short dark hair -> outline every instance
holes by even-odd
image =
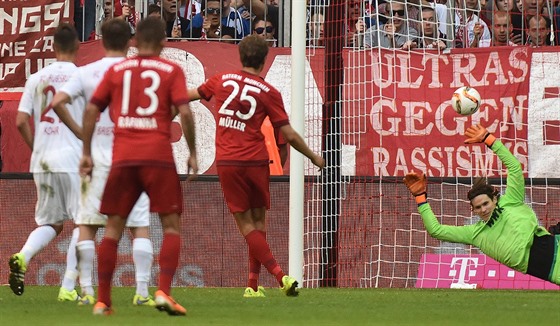
[[[138,23],[136,31],[136,38],[138,46],[146,45],[149,46],[158,46],[162,41],[166,39],[166,28],[165,24],[163,20],[157,17],[150,16],[143,19]]]
[[[113,18],[104,22],[101,27],[101,30],[103,46],[108,50],[112,50],[121,51],[125,50],[131,37],[131,30],[129,24],[125,20],[117,18]]]
[[[57,28],[54,34],[54,45],[59,52],[66,53],[73,53],[77,51],[79,43],[78,35],[74,26],[68,23],[61,23]]]
[[[469,201],[472,201],[477,196],[486,194],[489,198],[493,199],[494,197],[498,197],[499,199],[499,193],[497,189],[487,183],[487,179],[485,178],[476,178],[473,185],[469,191],[468,190],[467,197]]]
[[[249,35],[242,39],[238,46],[239,50],[240,59],[243,66],[244,67],[256,68],[257,69],[261,67],[264,63],[268,52],[268,46],[267,41],[254,35]]]
[[[149,15],[156,12],[161,14],[161,10],[162,11],[160,6],[156,4],[150,4],[148,7],[148,15]]]

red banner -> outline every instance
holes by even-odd
[[[345,70],[343,93],[342,130],[343,174],[362,176],[400,176],[411,170],[424,170],[430,176],[443,177],[484,175],[492,177],[500,174],[498,159],[480,146],[464,145],[463,131],[473,123],[479,122],[495,133],[520,160],[528,172],[529,133],[551,129],[555,121],[539,122],[532,127],[527,112],[537,112],[537,104],[529,100],[529,77],[535,55],[539,56],[539,62],[548,61],[541,56],[554,54],[523,47],[498,47],[481,49],[457,49],[448,54],[383,50],[344,51]],[[212,42],[169,42],[162,55],[180,64],[186,73],[189,87],[195,87],[216,73],[240,68],[237,46]],[[307,142],[316,152],[322,149],[322,111],[324,80],[324,52],[316,48],[308,57],[306,113]],[[197,133],[201,173],[215,174],[214,154],[215,112],[212,103],[203,102],[191,104],[197,119]],[[287,111],[291,113],[291,65],[290,48],[272,48],[262,76],[281,91]],[[476,88],[481,93],[482,105],[478,112],[468,117],[458,115],[451,107],[450,99],[454,90],[465,85]],[[104,52],[99,41],[81,44],[77,65],[83,65],[100,59]],[[23,172],[28,170],[28,151],[19,153],[1,153],[14,161],[4,161],[4,172]],[[174,149],[179,172],[186,172],[186,144],[177,125],[174,129]],[[1,123],[13,123],[0,110]],[[547,86],[545,78],[540,78],[535,85]],[[306,174],[317,173],[314,169],[308,168]],[[544,153],[550,147],[537,149]]]
[[[13,1],[3,1],[0,5],[0,34],[2,38],[0,42],[0,91],[5,92],[21,91],[27,78],[33,73],[55,60],[53,49],[53,35],[55,30],[61,22],[73,23],[73,1],[57,0],[15,0]]]
[[[375,175],[396,176],[405,174],[412,169],[427,171],[428,175],[440,177],[481,175],[496,176],[497,160],[493,155],[486,156],[482,147],[463,145],[465,129],[473,123],[479,122],[503,141],[527,168],[527,116],[529,85],[529,74],[531,63],[531,49],[524,47],[509,47],[460,50],[444,55],[419,52],[395,51],[369,51],[365,54],[349,53],[346,58],[343,123],[344,144],[356,147],[356,175]],[[478,112],[469,117],[460,116],[452,109],[450,100],[454,90],[462,86],[472,86],[480,92],[482,104]],[[362,99],[355,104],[357,98]]]

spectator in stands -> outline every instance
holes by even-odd
[[[280,40],[278,33],[279,33],[279,7],[275,5],[265,3],[261,0],[242,0],[246,8],[249,8],[252,14],[261,19],[265,20],[267,19],[271,21],[275,29],[275,33],[274,37],[276,40]]]
[[[257,17],[253,21],[253,35],[255,35],[266,40],[269,47],[273,47],[276,46],[276,41],[274,38],[274,27],[269,19],[265,21]]]
[[[123,19],[128,22],[131,29],[133,35],[135,31],[136,19],[136,14],[133,6],[129,5],[128,0],[104,0],[104,19],[108,19],[115,18]]]
[[[545,2],[545,0],[523,0],[522,11],[525,16],[527,20],[534,16],[538,14],[542,14],[547,15],[549,14],[549,11]]]
[[[510,40],[513,30],[513,26],[511,23],[511,18],[507,11],[495,11],[492,19],[493,23],[492,28],[492,46],[516,46],[517,44]]]
[[[428,6],[433,8],[435,12],[435,17],[437,21],[439,30],[443,35],[447,35],[448,31],[448,27],[451,28],[451,23],[448,23],[449,19],[448,18],[448,9],[446,5],[438,3],[433,0],[421,0],[421,6],[423,7]]]
[[[549,45],[550,24],[550,20],[547,16],[543,15],[535,15],[530,18],[528,22],[527,30],[528,38],[526,44],[532,46],[537,47]]]
[[[406,6],[407,18],[408,16],[407,22],[408,26],[418,31],[420,28],[420,22],[415,19],[415,17],[419,17],[420,5],[421,0],[391,0],[386,2],[379,4],[378,8],[378,12],[381,14],[387,12],[387,8],[391,2],[396,1],[403,2]]]
[[[250,20],[242,17],[240,12],[230,6],[232,0],[203,0],[202,5],[202,12],[193,17],[191,29],[188,34],[195,38],[219,39],[222,40],[231,38],[238,41],[251,33]],[[223,37],[227,35],[229,37]]]
[[[315,11],[312,15],[310,19],[308,33],[308,46],[317,47],[324,46],[324,16],[322,11]]]
[[[188,33],[187,33],[190,23],[187,19],[178,15],[178,11],[177,0],[161,0],[162,13],[162,17],[166,24],[166,31],[167,37],[174,38],[183,38],[188,37]]]
[[[390,18],[385,24],[377,26],[378,25],[373,26],[366,31],[364,37],[364,47],[370,47],[395,48],[401,48],[409,41],[416,41],[419,33],[414,28],[410,28],[406,22],[407,18],[407,12],[404,3],[397,1],[391,1],[388,6],[385,7],[386,10],[385,15]]]
[[[156,17],[161,18],[161,7],[158,5],[154,4],[150,4],[148,7],[148,15],[146,15],[150,17],[152,16]]]
[[[465,0],[464,3],[466,7],[463,11],[459,6],[455,11],[455,21],[459,23],[456,29],[455,47],[466,47],[474,48],[479,47],[489,47],[491,43],[491,36],[487,24],[478,16],[479,8],[479,4],[478,0]],[[463,1],[459,1],[455,3],[460,5]]]
[[[512,0],[497,0],[488,2],[488,7],[491,13],[497,11],[502,11],[507,12],[510,16],[510,23],[513,28],[513,35],[510,40],[512,42],[518,45],[523,44],[523,33],[524,35],[523,26],[523,20],[521,12],[517,7],[516,3]],[[492,12],[492,4],[494,3],[493,10]],[[490,25],[493,25],[492,21]]]
[[[422,6],[421,8],[420,17],[417,19],[422,22],[420,31],[420,35],[417,40],[408,40],[403,48],[408,49],[418,48],[433,49],[444,50],[447,46],[445,42],[445,35],[440,32],[438,28],[437,15],[436,17],[435,10],[430,6]]]
[[[93,33],[93,39],[95,36],[96,4],[96,0],[74,0],[74,19],[75,25],[80,41],[85,41],[89,39]]]

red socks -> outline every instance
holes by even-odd
[[[254,291],[258,291],[258,284],[259,276],[261,268],[261,264],[259,260],[254,257],[250,254],[249,255],[249,270],[248,287],[251,287]],[[266,240],[266,232],[258,230],[265,238]]]
[[[170,296],[170,290],[174,275],[178,265],[181,245],[180,240],[180,235],[173,233],[165,233],[163,239],[159,257],[159,262],[160,268],[158,288],[166,294]]]
[[[279,284],[282,286],[282,277],[285,275],[280,267],[277,263],[273,256],[268,244],[266,240],[265,233],[257,230],[253,230],[253,231],[246,235],[245,238],[249,248],[249,256],[257,260],[267,269],[269,273],[275,276]]]
[[[98,277],[99,281],[98,294],[98,301],[105,303],[109,308],[111,305],[111,288],[112,278],[116,263],[117,257],[118,241],[111,238],[104,237],[101,242],[98,248]]]

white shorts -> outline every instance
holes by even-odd
[[[97,169],[93,168],[91,180],[82,179],[82,187],[80,205],[77,217],[75,223],[79,225],[94,225],[105,226],[107,223],[107,216],[99,212],[102,197],[107,180],[109,170],[103,169]],[[149,226],[149,198],[146,193],[142,193],[133,208],[127,219],[126,227],[142,227]]]
[[[80,183],[80,178],[78,173],[32,173],[37,190],[37,200],[35,212],[35,220],[37,225],[62,224],[65,220],[74,219],[77,215],[79,203]]]

